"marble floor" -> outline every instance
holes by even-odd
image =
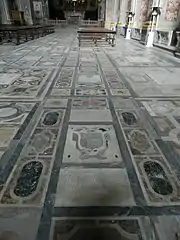
[[[180,240],[180,234],[180,61],[167,52],[156,48],[150,49],[146,48],[138,42],[124,39],[118,35],[115,48],[99,42],[96,47],[86,42],[79,50],[75,29],[57,29],[56,33],[15,47],[10,46],[0,47],[0,240],[92,240],[96,239],[109,240]]]

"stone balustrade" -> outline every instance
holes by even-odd
[[[141,38],[142,29],[137,28],[133,28],[132,31],[132,39],[138,40],[142,39]]]
[[[173,35],[173,31],[169,31],[155,30],[154,43],[155,44],[169,46],[173,45],[172,40]],[[141,41],[143,43],[147,42],[146,41],[146,38],[148,30],[147,29],[137,28],[132,28],[131,37],[133,39]],[[118,27],[118,32],[119,34],[124,36],[124,29],[121,25],[121,27]],[[180,38],[180,31],[179,31],[175,33],[179,36],[176,38]],[[180,40],[178,40],[179,42],[178,48],[180,48]]]
[[[161,44],[169,46],[171,45],[171,42],[173,31],[161,31],[157,30],[156,32],[155,30],[155,34],[154,43],[159,44]]]

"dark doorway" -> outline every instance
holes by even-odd
[[[49,11],[50,19],[56,19],[65,20],[65,16],[63,6],[64,8],[63,3],[65,1],[61,0],[49,0]]]

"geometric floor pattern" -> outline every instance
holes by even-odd
[[[118,36],[115,47],[101,45],[93,46],[86,44],[79,49],[75,29],[57,29],[56,33],[13,48],[0,48],[0,239],[27,240],[103,239],[144,240],[180,240],[180,77],[180,60],[174,58],[171,54],[155,48],[148,49],[136,42]]]

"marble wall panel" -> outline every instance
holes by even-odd
[[[170,21],[177,21],[180,8],[180,1],[178,0],[168,0],[167,7],[166,6],[165,20]]]

